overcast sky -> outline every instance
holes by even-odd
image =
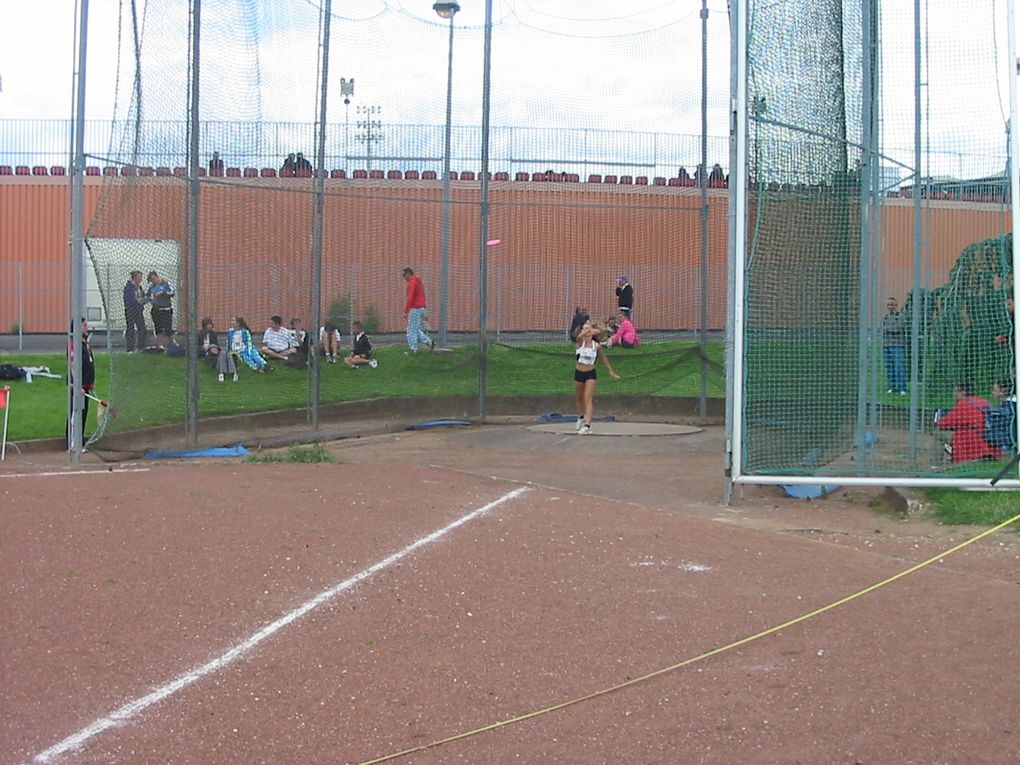
[[[540,120],[551,126],[700,134],[700,0],[494,0],[494,13],[503,47],[494,49],[500,77],[492,84],[502,110],[493,123],[528,125]],[[447,26],[433,14],[430,0],[333,0],[336,22],[361,31],[333,52],[332,76],[353,75],[357,83],[355,103],[379,105],[383,122],[441,124],[444,120]],[[65,118],[70,116],[76,0],[0,0],[0,28],[5,32],[0,51],[0,118]],[[291,94],[284,102],[267,99],[258,112],[260,120],[313,122],[315,89],[294,86],[289,78],[300,76],[302,85],[314,80],[306,64],[296,65],[297,51],[274,40],[273,30],[308,23],[308,40],[316,39],[314,0],[279,0],[260,4],[262,86]],[[87,117],[100,120],[113,115],[116,97],[118,17],[122,0],[90,0]],[[464,0],[456,21],[454,124],[476,124],[480,118],[481,27],[484,21],[484,1]],[[967,133],[981,136],[963,147],[976,153],[996,152],[1004,144],[1002,127],[1009,108],[1008,84],[990,90],[973,86],[962,71],[953,73],[960,113],[979,123]],[[930,13],[925,27],[934,35],[947,27],[958,44],[978,51],[983,43],[966,37],[1005,18],[1006,0],[969,1],[923,0]],[[729,39],[726,0],[709,1],[709,134],[722,137],[727,133]],[[885,141],[910,146],[912,136],[911,71],[898,65],[886,67]],[[912,1],[883,3],[885,49],[912,52]],[[429,22],[423,39],[389,40],[383,52],[371,33],[373,20],[385,11]],[[659,28],[674,39],[682,32],[674,50],[649,50],[649,60],[666,62],[669,72],[649,71],[648,60],[634,64],[627,37],[641,33],[654,42]],[[528,32],[555,34],[561,42],[554,48],[528,55]],[[925,128],[933,143],[953,132],[955,120],[939,113]],[[206,47],[205,65],[233,55],[233,51]],[[963,161],[950,157],[940,164],[945,172],[966,174]],[[341,99],[333,98],[328,119],[333,123],[345,119]],[[594,59],[593,51],[603,63],[596,76],[585,78],[584,63]],[[229,4],[208,0],[202,7],[211,20]],[[930,61],[934,83],[941,55],[933,49]],[[991,55],[1005,57],[1005,34],[1001,36]],[[204,118],[221,118],[203,104]],[[160,8],[185,0],[160,0]],[[299,53],[314,57],[314,44]],[[118,107],[123,115],[126,102],[123,93]],[[946,146],[961,143],[949,136]],[[239,109],[227,109],[237,120]]]

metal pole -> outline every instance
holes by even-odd
[[[733,483],[740,480],[743,463],[743,385],[745,341],[744,324],[745,269],[747,240],[747,201],[748,181],[746,164],[747,158],[747,10],[745,0],[734,0],[735,13],[731,14],[731,87],[733,110],[731,117],[731,159],[729,221],[728,305],[726,382],[727,392],[726,402],[725,487],[725,499],[727,504],[731,503]]]
[[[18,307],[17,311],[18,317],[18,351],[23,350],[24,301],[23,294],[24,285],[23,280],[23,264],[19,261],[17,271],[17,283]]]
[[[451,15],[449,21],[448,69],[443,174],[443,202],[441,232],[440,272],[439,325],[439,342],[441,346],[447,347],[448,290],[450,237],[451,199],[450,165],[451,155],[452,109],[452,81],[454,26],[455,15]]]
[[[481,150],[480,218],[479,233],[479,330],[478,334],[479,352],[479,416],[483,422],[486,417],[487,331],[488,246],[489,202],[489,156],[492,37],[492,0],[486,0],[483,67],[483,94]]]
[[[200,113],[200,40],[201,0],[192,0],[192,50],[190,94],[189,147],[188,241],[188,277],[186,286],[188,327],[186,344],[187,404],[185,431],[187,444],[192,447],[198,443],[198,415],[200,394],[198,372],[198,290],[200,203],[199,161]]]
[[[322,271],[324,228],[324,200],[326,120],[328,96],[329,47],[331,23],[331,0],[326,0],[323,8],[321,72],[316,159],[312,252],[312,272],[308,331],[318,332],[321,315]],[[309,421],[314,430],[318,430],[320,426],[320,367],[314,343],[317,334],[313,334],[310,344],[309,363]]]
[[[701,181],[701,227],[700,302],[700,329],[699,336],[700,358],[700,384],[699,417],[703,419],[707,418],[707,398],[708,376],[707,349],[708,299],[708,237],[709,205],[707,172],[707,151],[708,129],[707,113],[708,93],[707,23],[708,17],[707,0],[703,0],[700,15],[702,22],[702,85],[701,104],[702,134],[701,138],[702,150],[701,158],[703,170]]]
[[[862,12],[863,43],[865,47],[863,59],[862,130],[862,161],[860,167],[858,192],[861,209],[859,224],[860,246],[858,275],[859,279],[858,364],[856,444],[858,465],[866,467],[870,460],[870,452],[865,435],[867,430],[869,363],[869,333],[872,307],[871,268],[872,251],[871,246],[871,197],[874,121],[876,117],[873,84],[873,48],[871,0],[863,0]]]
[[[1010,111],[1010,124],[1008,153],[1011,160],[1008,166],[1010,187],[1010,200],[1012,223],[1012,238],[1011,259],[1013,278],[1013,291],[1014,305],[1020,304],[1020,286],[1017,279],[1019,259],[1017,252],[1017,234],[1020,229],[1020,213],[1017,208],[1020,203],[1020,175],[1017,171],[1018,145],[1018,134],[1020,125],[1018,121],[1018,97],[1017,88],[1020,71],[1020,63],[1017,58],[1015,0],[1007,0],[1007,21],[1009,54],[1008,59],[1008,72]],[[1014,356],[1014,380],[1020,380],[1020,356],[1017,352],[1015,332],[1013,337],[1009,340],[1014,344],[1010,350]],[[1014,421],[1015,433],[1020,431],[1020,423]]]
[[[922,179],[921,172],[922,153],[921,136],[921,89],[922,85],[921,48],[921,13],[920,0],[914,0],[914,116],[915,120],[914,135],[914,155],[915,179],[913,203],[914,207],[913,288],[915,297],[911,319],[911,379],[909,425],[909,441],[911,458],[916,460],[918,447],[919,403],[919,353],[920,301],[916,298],[921,279],[922,235],[921,184]]]
[[[71,189],[70,276],[71,345],[73,358],[69,371],[71,379],[71,410],[68,414],[68,443],[70,463],[80,464],[83,446],[84,423],[80,421],[83,414],[84,399],[82,387],[82,362],[81,321],[85,303],[84,288],[85,283],[84,274],[83,198],[85,163],[84,144],[87,46],[89,0],[81,0],[79,11],[79,38],[77,88],[75,102],[74,157]]]

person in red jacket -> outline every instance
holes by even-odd
[[[417,353],[420,344],[428,345],[430,351],[434,351],[435,343],[424,331],[423,326],[426,310],[426,301],[424,288],[421,279],[414,275],[413,269],[407,267],[401,272],[406,283],[406,297],[404,311],[407,321],[406,336],[410,354]]]
[[[960,381],[954,388],[955,403],[952,409],[938,417],[936,424],[939,429],[953,431],[949,447],[952,462],[956,463],[981,459],[1002,457],[1001,452],[992,447],[985,438],[985,415],[989,408],[988,402],[975,395],[974,385],[968,381]]]

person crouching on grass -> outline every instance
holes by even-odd
[[[599,342],[600,334],[590,322],[585,322],[577,335],[575,356],[576,360],[574,376],[579,415],[577,422],[577,431],[580,436],[590,434],[594,405],[594,398],[597,384],[596,361],[601,360],[613,380],[619,380],[620,376],[614,371]]]
[[[364,331],[362,322],[354,321],[351,325],[353,336],[351,353],[344,358],[344,363],[348,366],[354,369],[362,365],[368,365],[373,368],[378,366],[378,361],[372,358],[372,345],[370,340]]]

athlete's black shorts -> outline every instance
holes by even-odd
[[[574,382],[583,383],[589,380],[597,380],[596,370],[594,368],[587,371],[583,371],[575,369],[574,376]]]

